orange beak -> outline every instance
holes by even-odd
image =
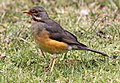
[[[22,12],[30,15],[33,13],[31,12]]]

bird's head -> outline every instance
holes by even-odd
[[[39,6],[36,6],[32,8],[27,12],[22,12],[30,15],[31,15],[33,20],[36,21],[41,21],[45,19],[48,19],[49,18],[47,13],[44,8]]]

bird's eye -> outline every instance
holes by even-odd
[[[38,13],[38,11],[34,10],[33,13]]]
[[[38,13],[38,11],[36,10],[32,10],[33,13]]]
[[[35,11],[35,13],[38,13],[38,11]]]

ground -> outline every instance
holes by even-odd
[[[119,0],[93,0],[95,1],[89,0],[52,0],[0,0],[0,59],[1,57],[0,64],[0,83],[56,83],[120,83],[120,56],[119,52],[120,48],[120,4]],[[30,27],[31,25],[31,20],[29,16],[22,12],[27,11],[32,7],[36,5],[44,7],[48,13],[50,18],[53,19],[61,25],[62,27],[76,35],[79,41],[87,45],[88,47],[96,49],[105,53],[111,56],[118,56],[117,59],[111,60],[108,58],[98,54],[86,51],[70,51],[66,54],[59,54],[53,72],[45,72],[44,69],[49,63],[51,56],[49,53],[45,53],[46,58],[43,57],[33,39],[31,35]],[[6,56],[5,58],[4,60],[4,56]]]

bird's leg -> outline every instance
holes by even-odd
[[[46,59],[47,60],[45,55],[43,51],[40,49],[38,49],[39,54],[41,57],[41,54],[44,59],[45,64],[46,63]]]
[[[49,67],[50,68],[50,72],[52,72],[56,61],[57,59],[57,58],[56,54],[53,54]]]
[[[42,55],[46,60],[46,57],[43,51],[40,49]]]
[[[38,51],[40,55],[41,56],[42,55],[45,59],[46,57],[44,53],[41,49],[38,49]]]
[[[56,54],[53,54],[52,59],[51,57],[50,65],[49,63],[48,67],[45,68],[45,71],[51,70],[49,71],[52,72],[57,58]]]

